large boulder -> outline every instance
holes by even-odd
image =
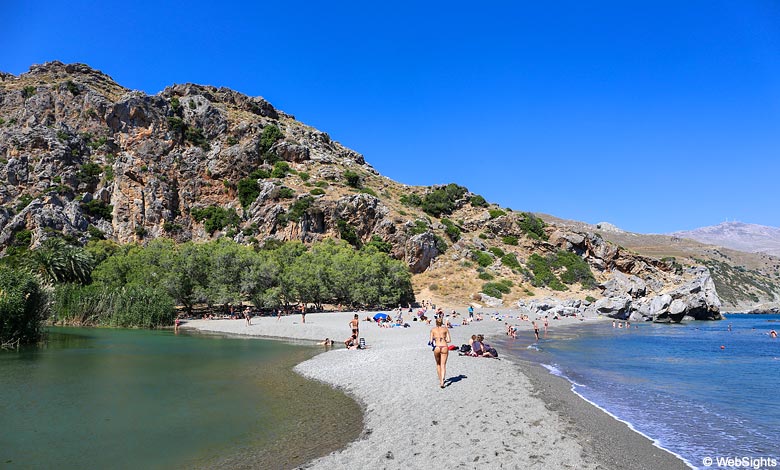
[[[647,288],[646,283],[639,277],[631,275],[627,275],[619,271],[615,271],[612,278],[602,285],[604,290],[603,295],[606,297],[623,297],[627,296],[635,299],[645,296]]]

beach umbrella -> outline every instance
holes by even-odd
[[[390,317],[385,313],[380,313],[382,312],[375,314],[373,318],[375,320],[373,321],[384,320]]]

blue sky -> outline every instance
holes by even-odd
[[[229,87],[249,95],[258,95],[361,153],[379,172],[406,184],[425,185],[454,182],[514,210],[536,211],[593,223],[608,221],[628,230],[655,234],[734,220],[780,226],[778,183],[780,157],[780,3],[773,1],[677,1],[431,2],[230,2],[66,2],[62,1],[0,2],[0,70],[18,74],[44,61],[83,62],[107,73],[124,86],[154,94],[171,84],[189,82]]]

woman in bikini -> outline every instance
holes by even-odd
[[[445,387],[444,383],[446,372],[446,365],[449,349],[449,344],[451,341],[449,330],[443,326],[442,318],[437,318],[435,327],[431,329],[430,336],[430,341],[433,345],[433,351],[440,383],[440,389]]]
[[[352,333],[353,336],[358,337],[359,335],[359,319],[358,314],[355,314],[354,317],[349,323]]]

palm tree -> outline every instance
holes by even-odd
[[[92,256],[81,247],[70,245],[60,238],[51,238],[46,240],[37,248],[29,252],[21,264],[31,271],[39,275],[44,280],[50,283],[77,282],[81,284],[87,284],[91,282],[91,274],[94,264]]]

